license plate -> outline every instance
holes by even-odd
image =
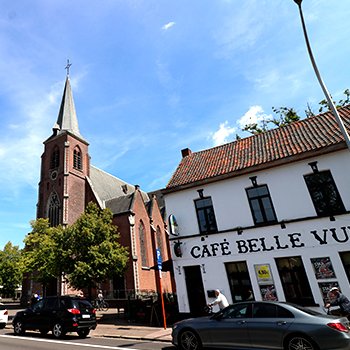
[[[83,318],[88,319],[86,318],[90,318],[90,315],[86,314],[83,314],[82,317]]]

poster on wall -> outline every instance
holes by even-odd
[[[271,285],[260,285],[260,290],[263,302],[264,301],[276,301],[278,300],[276,290],[274,285],[273,284]]]
[[[319,279],[323,279],[336,278],[336,277],[331,261],[329,257],[322,257],[320,258],[311,258],[311,260],[315,273],[316,278]]]
[[[339,289],[339,285],[338,282],[334,281],[336,282],[329,282],[319,283],[319,287],[321,292],[324,303],[326,303],[331,299],[332,295],[327,293],[329,292],[329,290],[333,287],[338,287]]]
[[[272,284],[274,283],[271,272],[269,264],[261,264],[257,265],[254,265],[255,270],[257,277],[258,283],[259,285]]]

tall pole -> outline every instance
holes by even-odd
[[[298,6],[303,29],[304,35],[309,56],[319,83],[323,91],[327,101],[328,105],[336,120],[340,128],[348,148],[350,151],[350,138],[348,133],[341,118],[340,117],[332,99],[323,81],[318,69],[312,52],[307,33],[301,5],[302,0],[293,0]]]

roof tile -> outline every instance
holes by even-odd
[[[334,117],[330,111],[326,113],[304,119],[297,122],[262,133],[209,149],[191,153],[182,159],[171,179],[166,187],[167,190],[175,189],[180,186],[189,185],[201,181],[232,173],[249,168],[253,167],[309,152],[324,149],[336,145],[345,144],[341,131]],[[348,131],[350,131],[350,105],[339,109],[338,111]]]

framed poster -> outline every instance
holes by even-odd
[[[332,263],[330,258],[329,257],[325,257],[323,258],[312,258],[310,259],[315,272],[315,275],[318,280],[330,278],[336,278]]]
[[[264,301],[276,301],[278,300],[276,290],[274,285],[273,284],[271,285],[260,285],[260,290],[263,302]]]
[[[255,270],[257,278],[258,284],[261,285],[269,284],[269,285],[274,283],[273,278],[271,272],[270,265],[268,264],[260,264],[258,265],[254,265]]]

